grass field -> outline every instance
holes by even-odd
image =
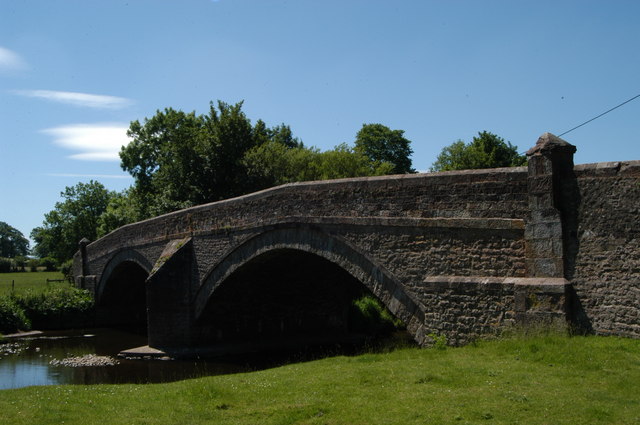
[[[521,337],[480,343],[461,348],[433,349],[403,349],[384,354],[368,354],[352,357],[338,357],[250,373],[203,378],[166,384],[35,387],[0,392],[0,419],[7,424],[391,424],[590,424],[640,424],[640,341],[610,337],[570,337],[556,336]]]
[[[16,293],[23,293],[28,290],[39,292],[45,290],[47,287],[47,279],[54,280],[64,279],[61,272],[46,272],[27,272],[5,273],[0,273],[0,296],[11,293],[12,287],[12,282],[14,282],[15,290]],[[51,283],[48,285],[60,285],[60,283]]]

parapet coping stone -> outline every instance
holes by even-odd
[[[580,175],[586,175],[590,173],[601,175],[624,175],[631,174],[636,175],[640,174],[640,160],[633,160],[629,161],[618,161],[582,164],[574,166],[574,171]]]
[[[564,278],[516,277],[477,276],[428,276],[423,279],[423,283],[443,286],[452,288],[462,286],[467,286],[475,285],[481,288],[498,285],[503,286],[509,286],[535,289],[540,292],[549,293],[557,293],[561,294],[565,292],[567,286],[570,286],[570,282]]]

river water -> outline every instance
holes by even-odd
[[[7,343],[0,345],[0,390],[33,386],[67,384],[159,383],[199,377],[253,371],[300,361],[305,361],[338,354],[354,355],[366,349],[361,343],[353,344],[333,344],[286,351],[252,353],[222,357],[210,360],[135,360],[116,358],[119,352],[126,349],[147,345],[146,336],[121,330],[109,329],[80,330],[68,331],[46,332],[40,335],[11,340]],[[116,360],[117,364],[106,366],[85,366],[75,367],[59,364],[65,359],[88,355],[107,356]],[[405,332],[395,336],[389,346],[395,346],[399,340],[401,345],[411,344],[409,335]]]
[[[197,360],[131,360],[116,358],[117,354],[122,350],[147,344],[145,336],[112,329],[93,329],[82,331],[46,332],[41,335],[11,340],[5,344],[0,344],[0,389],[16,388],[37,385],[126,383],[149,383],[166,382],[203,376],[242,372],[268,367],[279,360],[273,358],[261,360],[255,356],[251,358],[246,356],[212,361]],[[56,364],[61,361],[73,357],[80,357],[89,354],[115,358],[117,364],[109,366],[85,366],[75,367]]]

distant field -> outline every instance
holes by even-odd
[[[47,288],[47,279],[54,280],[59,280],[65,278],[61,272],[18,272],[16,273],[0,273],[0,296],[8,294],[12,291],[12,282],[14,282],[15,290],[16,293],[22,293],[28,290],[37,291],[42,291]],[[52,282],[48,285],[67,285],[66,281],[62,283]]]

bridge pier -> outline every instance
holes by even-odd
[[[162,349],[166,348],[187,347],[191,345],[191,334],[193,326],[193,316],[191,310],[191,295],[190,290],[193,279],[193,248],[191,238],[183,238],[169,241],[155,264],[146,282],[148,325],[148,342],[149,346]]]

